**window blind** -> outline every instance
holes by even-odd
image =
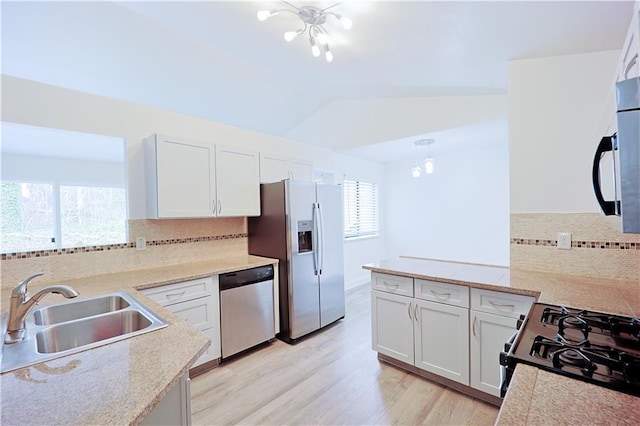
[[[344,234],[345,238],[349,238],[378,235],[379,230],[378,225],[378,189],[377,184],[368,182],[345,180],[343,185],[344,203]]]

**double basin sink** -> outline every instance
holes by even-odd
[[[24,341],[3,346],[0,372],[5,372],[76,353],[166,327],[168,323],[154,313],[126,292],[120,292],[71,302],[66,302],[34,309],[25,319],[26,329]],[[6,331],[6,314],[3,318],[2,333]]]

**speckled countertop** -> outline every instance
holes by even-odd
[[[142,335],[32,366],[5,373],[0,376],[0,425],[84,424],[137,424],[146,416],[189,369],[210,344],[208,337],[167,310],[135,290],[174,283],[232,271],[275,263],[275,260],[252,256],[237,256],[230,258],[103,275],[64,281],[79,292],[81,298],[121,291],[126,291],[168,322],[168,327]],[[8,293],[11,287],[2,287],[2,313],[8,311]],[[35,281],[28,287],[31,294],[53,282]],[[60,303],[63,299],[49,294],[40,305]]]
[[[591,310],[627,316],[638,316],[640,312],[640,283],[632,281],[521,270],[511,270],[505,267],[481,265],[416,258],[403,257],[364,265],[365,269],[377,272],[465,285],[471,287],[536,296],[539,302]],[[497,425],[598,424],[640,424],[640,398],[601,387],[518,363],[495,425]]]

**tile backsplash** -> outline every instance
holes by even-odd
[[[37,251],[2,255],[0,266],[2,287],[12,287],[29,275],[38,272],[44,272],[46,276],[39,278],[41,282],[57,281],[94,275],[183,263],[237,255],[245,255],[247,251],[247,227],[245,218],[130,220],[128,224],[130,242],[116,245]],[[137,237],[145,237],[147,241],[147,250],[136,250],[134,241]]]
[[[616,229],[616,218],[606,217],[598,213],[519,213],[510,215],[510,266],[514,269],[528,269],[625,279],[640,281],[640,234],[624,234]],[[572,246],[570,250],[559,250],[556,243],[558,232],[570,232],[572,236]]]

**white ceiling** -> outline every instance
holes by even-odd
[[[332,37],[333,63],[311,56],[308,42],[303,36],[287,44],[282,37],[284,31],[298,28],[296,17],[284,13],[260,23],[256,18],[257,10],[286,7],[282,2],[269,1],[191,2],[2,2],[2,73],[175,111],[278,136],[286,136],[294,132],[298,141],[308,141],[294,130],[320,110],[330,109],[335,101],[415,97],[506,94],[507,63],[511,60],[616,49],[621,48],[634,4],[630,1],[346,1],[331,9],[353,19],[353,28],[348,32],[333,22],[327,25]],[[359,147],[349,152],[381,161],[390,158],[383,145],[374,140],[368,150]],[[310,5],[326,8],[334,2],[292,2],[295,6]],[[304,130],[318,138],[322,125]],[[496,123],[477,124],[488,132]],[[452,138],[469,130],[461,129]],[[406,134],[396,136],[406,142]]]

